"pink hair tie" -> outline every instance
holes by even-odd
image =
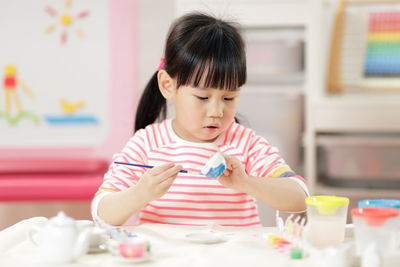
[[[159,71],[164,68],[165,60],[164,58],[160,58],[160,62],[158,67],[157,70],[158,71]]]

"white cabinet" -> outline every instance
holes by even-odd
[[[326,155],[319,153],[318,146],[329,153],[329,148],[337,150],[346,147],[347,151],[342,157],[351,157],[348,162],[361,162],[370,173],[377,169],[380,160],[386,160],[382,157],[373,159],[375,153],[381,153],[384,146],[398,147],[400,152],[399,142],[400,138],[400,93],[344,93],[337,95],[326,94],[326,76],[328,63],[329,47],[334,12],[336,8],[337,1],[314,1],[313,10],[310,17],[308,36],[309,40],[307,48],[307,69],[308,76],[306,88],[307,88],[305,136],[304,140],[305,146],[305,172],[310,190],[312,194],[323,194],[338,195],[350,197],[352,207],[356,206],[358,200],[368,198],[400,198],[399,184],[400,178],[397,182],[393,180],[389,182],[383,178],[385,169],[381,174],[377,173],[375,178],[383,180],[372,183],[367,177],[362,177],[365,171],[358,171],[361,178],[365,178],[363,183],[355,183],[358,179],[350,179],[340,185],[334,185],[327,183],[323,176],[318,171],[320,164],[328,164]],[[393,157],[389,160],[398,161],[394,164],[400,165],[400,160]],[[359,153],[360,149],[370,149],[369,152]],[[386,190],[382,187],[379,183],[386,184]],[[314,37],[317,36],[321,39],[317,42]],[[369,157],[370,161],[360,157]],[[325,142],[329,138],[329,146]]]

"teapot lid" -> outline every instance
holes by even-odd
[[[54,226],[68,226],[74,224],[75,222],[73,218],[67,216],[63,211],[59,211],[57,215],[49,220],[49,224],[53,225]]]

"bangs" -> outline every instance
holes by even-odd
[[[189,41],[186,46],[182,47],[181,51],[177,53],[176,59],[179,63],[181,71],[176,73],[178,87],[182,85],[190,86],[198,88],[209,88],[233,91],[238,90],[246,81],[246,59],[244,51],[244,45],[240,37],[226,35],[226,32],[220,31],[213,31],[203,32],[208,29],[205,29],[197,35],[203,38],[195,38]]]
[[[245,83],[245,75],[243,75],[243,69],[240,69],[237,65],[233,64],[227,65],[219,63],[216,63],[212,60],[204,60],[204,61],[188,69],[188,76],[178,75],[178,86],[183,85],[190,86],[198,88],[209,88],[232,91],[239,90],[241,86]]]

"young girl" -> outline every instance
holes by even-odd
[[[253,131],[235,122],[235,116],[240,94],[240,89],[246,79],[246,64],[244,43],[236,27],[232,24],[204,14],[195,13],[184,16],[175,21],[170,29],[165,48],[165,57],[143,92],[136,114],[135,133],[120,153],[114,156],[114,161],[156,166],[151,169],[115,164],[111,165],[92,203],[92,213],[111,225],[120,225],[136,214],[140,222],[147,222],[186,225],[199,225],[216,224],[228,226],[249,226],[260,225],[256,201],[258,199],[275,209],[292,212],[305,210],[305,200],[307,189],[303,178],[295,174],[279,155],[277,150]],[[227,168],[219,178],[210,178],[197,174],[212,155],[218,152],[223,153],[227,163]],[[171,120],[166,120],[166,99],[173,102],[176,116]],[[183,169],[192,171],[186,174],[179,171]]]

